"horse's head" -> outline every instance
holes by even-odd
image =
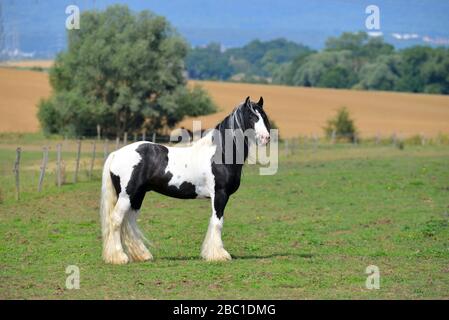
[[[250,101],[250,97],[248,96],[245,101],[243,107],[243,113],[245,124],[245,129],[254,129],[255,136],[257,143],[263,145],[267,144],[270,140],[270,130],[271,128],[269,120],[263,108],[263,100],[262,96],[257,103]]]

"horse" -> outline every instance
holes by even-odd
[[[245,101],[237,106],[228,116],[215,127],[214,132],[209,132],[188,147],[172,147],[145,141],[136,142],[125,146],[111,153],[105,161],[102,176],[100,212],[103,244],[102,258],[106,263],[117,264],[125,264],[129,262],[146,261],[154,258],[146,246],[146,239],[137,226],[137,218],[146,193],[152,191],[171,197],[183,199],[210,198],[212,211],[207,232],[201,248],[201,257],[207,261],[222,261],[231,260],[231,256],[224,248],[221,236],[224,212],[229,197],[239,189],[243,165],[248,156],[249,146],[253,143],[266,146],[270,139],[270,122],[264,110],[262,96],[257,103],[252,102],[248,96]],[[228,139],[223,139],[227,134],[231,136],[231,149],[224,145]],[[243,136],[243,148],[239,148],[237,136]],[[233,152],[232,161],[216,161],[228,158],[228,152]],[[240,156],[244,161],[237,161]],[[246,131],[251,133],[242,135]]]

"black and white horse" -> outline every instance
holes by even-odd
[[[152,259],[152,255],[144,244],[144,237],[138,228],[136,222],[145,194],[151,190],[172,197],[184,199],[211,198],[212,214],[207,233],[201,249],[201,255],[205,260],[212,261],[230,260],[232,256],[224,249],[221,237],[224,210],[230,196],[239,188],[243,164],[248,156],[249,143],[256,141],[260,145],[268,144],[270,137],[270,123],[264,111],[262,96],[257,104],[248,99],[237,107],[214,130],[187,147],[171,147],[149,142],[136,142],[111,153],[106,160],[103,171],[100,215],[101,219],[103,243],[103,258],[107,263],[122,264],[132,261],[143,261]],[[231,148],[224,146],[226,140],[224,136],[231,134]],[[236,136],[244,136],[241,150]],[[232,161],[216,161],[226,159],[229,152],[236,153],[231,156]],[[249,136],[239,134],[247,131],[252,132]],[[243,161],[237,161],[240,155]]]

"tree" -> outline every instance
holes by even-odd
[[[55,95],[40,103],[38,115],[45,132],[56,132],[77,135],[93,135],[95,125],[100,124],[107,135],[121,134],[125,131],[137,133],[144,129],[155,130],[173,126],[185,116],[205,114],[215,111],[215,107],[203,90],[186,88],[184,61],[188,47],[172,28],[166,19],[147,11],[134,14],[126,6],[116,5],[108,8],[103,12],[84,12],[81,17],[82,25],[79,30],[71,30],[68,34],[68,50],[59,54],[50,72],[50,80]]]
[[[417,46],[399,51],[389,44],[381,37],[371,37],[365,32],[346,32],[337,37],[329,38],[323,50],[316,52],[303,45],[282,39],[267,41],[254,40],[242,47],[225,50],[220,50],[221,46],[217,44],[210,45],[205,48],[195,48],[189,56],[188,62],[189,74],[192,78],[230,80],[234,81],[284,84],[311,87],[350,88],[368,90],[385,90],[442,94],[449,94],[449,49]]]
[[[205,47],[201,47],[190,49],[186,59],[187,70],[190,78],[197,79],[205,79],[226,80],[232,75],[233,69],[227,56],[223,53],[222,53],[220,44],[216,43],[211,43]]]
[[[345,32],[338,37],[331,37],[327,39],[325,46],[325,50],[330,51],[339,51],[346,50],[351,52],[355,56],[359,56],[363,55],[363,48],[369,38],[367,32],[358,32],[354,33],[350,32]]]
[[[401,63],[399,69],[401,75],[396,87],[396,89],[400,91],[419,92],[423,92],[425,85],[425,80],[421,74],[421,69],[424,63],[430,59],[431,55],[433,49],[429,47],[416,46],[409,48],[405,49],[400,52],[401,58]]]
[[[295,85],[317,87],[322,87],[335,86],[349,88],[357,81],[356,74],[352,72],[352,66],[351,53],[348,51],[328,52],[324,51],[319,53],[314,54],[307,57],[299,69],[297,69],[292,78],[292,84]]]
[[[351,117],[349,112],[346,107],[341,107],[337,112],[336,116],[328,120],[327,124],[324,128],[325,133],[327,137],[331,137],[335,134],[336,139],[341,139],[348,140],[352,142],[356,139],[357,130]]]
[[[258,82],[270,82],[270,78],[273,78],[285,64],[290,63],[293,59],[299,55],[312,52],[308,47],[281,38],[268,41],[255,40],[240,48],[233,48],[226,50],[222,50],[220,44],[216,43],[212,43],[204,47],[193,48],[189,52],[186,60],[189,77],[196,79],[231,80]]]
[[[424,92],[428,93],[445,94],[449,94],[449,48],[437,48],[433,50],[431,55],[428,60],[423,63],[420,69],[420,75],[424,80],[425,84],[424,88]]]
[[[394,48],[391,44],[385,43],[383,38],[381,37],[372,37],[368,39],[368,41],[363,46],[361,50],[361,56],[365,58],[365,61],[373,61],[377,59],[379,57],[385,55],[389,55],[394,53]]]
[[[338,37],[330,37],[326,42],[326,51],[336,52],[347,51],[351,53],[352,67],[352,73],[358,73],[360,70],[366,63],[371,62],[381,55],[386,55],[394,52],[394,47],[391,45],[384,42],[383,38],[375,37],[369,37],[366,32],[358,32],[354,33],[346,32]]]
[[[272,77],[273,75],[282,64],[290,62],[296,57],[302,54],[312,52],[312,50],[306,46],[281,38],[268,41],[255,40],[240,48],[235,48],[227,50],[225,54],[233,61],[235,73],[244,73],[249,77],[253,76],[266,77]],[[241,66],[244,68],[239,68]]]
[[[375,90],[379,90],[390,91],[395,89],[400,78],[400,73],[399,69],[400,61],[400,57],[397,55],[385,55],[379,57],[375,62],[364,65],[361,70],[359,77],[361,81],[354,87],[358,89]]]
[[[281,84],[294,85],[294,78],[295,74],[300,67],[307,61],[306,58],[315,52],[311,50],[301,52],[301,53],[294,58],[291,62],[283,64],[273,72],[273,82]]]

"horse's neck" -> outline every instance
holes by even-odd
[[[195,149],[199,149],[216,146],[217,143],[221,143],[221,147],[216,150],[221,152],[223,157],[227,149],[224,144],[226,140],[224,136],[223,136],[217,141],[213,141],[213,135],[214,135],[213,131],[211,131],[204,136],[198,140],[192,143],[191,148]],[[247,160],[249,152],[249,146],[247,142],[245,142],[243,146],[244,150],[242,151],[244,152],[243,157],[243,162]],[[241,164],[230,164],[228,165],[239,166],[243,166],[243,163]],[[233,151],[235,145],[236,145],[234,141],[233,142],[234,146],[230,149]]]
[[[225,144],[226,140],[224,134],[226,130],[234,130],[233,134],[237,130],[244,130],[243,123],[239,123],[243,121],[243,119],[240,121],[235,119],[237,118],[235,112],[234,112],[228,116],[214,128],[222,136],[218,140],[214,141],[214,131],[209,132],[201,138],[193,143],[191,147],[194,148],[200,148],[217,145],[215,144],[222,143],[219,149],[222,153],[223,157],[226,151]],[[247,160],[249,152],[249,147],[248,143],[247,138],[245,138],[243,148],[243,163]],[[241,168],[243,164],[235,164],[228,164],[234,166]],[[234,146],[236,146],[234,139],[233,141]],[[231,148],[232,151],[235,148]]]

